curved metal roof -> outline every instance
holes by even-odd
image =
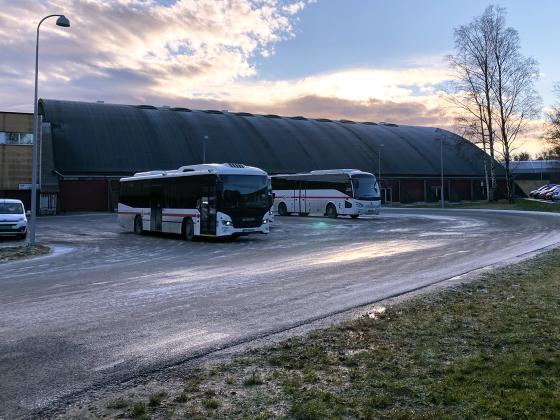
[[[213,110],[201,111],[179,108],[122,105],[51,100],[40,100],[40,108],[44,122],[50,123],[55,170],[63,174],[125,174],[158,169],[172,169],[201,162],[204,137],[208,136],[206,147],[206,162],[237,162],[261,168],[270,173],[289,173],[332,168],[352,168],[378,173],[378,151],[381,151],[381,176],[438,176],[440,172],[440,140],[443,140],[444,172],[446,176],[483,176],[482,151],[471,143],[452,133],[434,128],[342,121],[225,112]]]

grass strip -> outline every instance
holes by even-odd
[[[147,400],[131,402],[132,408],[116,408],[110,412],[94,413],[113,417],[147,415],[157,418],[263,418],[279,417],[301,419],[347,418],[560,418],[560,250],[554,250],[527,261],[483,275],[479,280],[434,294],[421,296],[387,308],[379,308],[360,318],[267,347],[254,349],[228,363],[203,370],[184,379],[184,389],[166,392],[167,398],[155,406]],[[136,407],[147,407],[141,414]]]
[[[0,247],[0,263],[4,263],[10,261],[39,256],[47,254],[49,251],[49,247],[42,245],[35,245],[31,246],[27,245],[19,245],[21,246],[7,247]]]
[[[510,203],[506,200],[502,200],[495,202],[488,202],[484,201],[476,202],[445,203],[445,208],[452,209],[484,209],[507,210],[535,211],[544,212],[560,212],[560,203],[556,202],[550,202],[534,201],[526,199],[517,199],[514,203]],[[441,203],[415,203],[413,204],[392,204],[388,207],[401,208],[439,208]]]

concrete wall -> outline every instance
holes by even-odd
[[[32,145],[2,145],[0,147],[0,190],[18,190],[20,183],[31,183],[31,177]],[[32,114],[4,112],[0,112],[0,131],[26,133],[32,132],[32,124],[33,118]]]
[[[0,145],[0,190],[18,190],[20,183],[31,183],[32,150],[32,146],[22,145]]]
[[[33,115],[26,113],[0,112],[0,131],[13,132],[28,133],[32,133],[33,121]]]
[[[537,180],[516,180],[516,183],[521,190],[528,196],[529,193],[534,190],[540,187],[549,183],[550,183],[550,179],[539,180],[541,179]]]

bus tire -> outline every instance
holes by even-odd
[[[182,227],[182,238],[188,241],[192,241],[194,238],[194,224],[191,218],[186,218],[183,220]]]
[[[137,215],[134,220],[134,225],[133,230],[135,234],[140,235],[143,233],[143,224],[142,217],[139,215]]]
[[[352,219],[356,219],[360,216],[355,214],[354,214],[352,215],[351,216]]]
[[[278,206],[278,214],[281,216],[285,216],[289,215],[288,213],[286,204],[284,202],[280,202]]]
[[[335,207],[332,203],[329,203],[326,208],[326,216],[330,218],[337,218],[338,214]]]

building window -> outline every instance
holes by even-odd
[[[0,144],[19,145],[33,145],[33,133],[28,133],[6,132],[0,131]]]

